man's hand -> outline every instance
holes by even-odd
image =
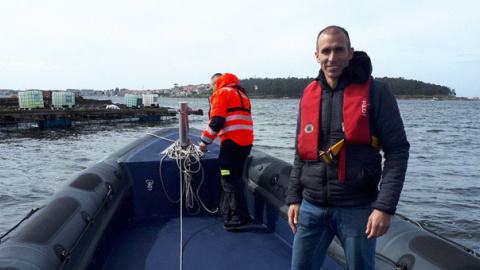
[[[293,234],[295,234],[297,230],[296,225],[298,224],[298,220],[300,204],[298,203],[294,204],[292,204],[289,206],[288,215],[288,222],[292,230]]]
[[[376,209],[374,209],[368,220],[366,231],[365,233],[368,234],[367,238],[372,239],[377,238],[387,233],[388,230],[390,226],[390,223],[391,215]]]
[[[203,152],[205,153],[208,152],[208,145],[203,142],[202,140],[199,144],[199,149]]]

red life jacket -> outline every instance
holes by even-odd
[[[352,84],[346,87],[344,91],[343,112],[344,123],[343,124],[345,135],[345,142],[341,149],[339,167],[339,179],[344,181],[345,171],[345,163],[346,149],[345,145],[351,145],[372,144],[372,137],[370,133],[369,120],[369,109],[370,105],[369,100],[371,77],[365,83],[359,84]],[[319,160],[320,130],[320,118],[322,89],[316,80],[308,85],[304,91],[300,106],[301,110],[301,124],[298,137],[297,146],[297,150],[302,160]]]

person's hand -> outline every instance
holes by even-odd
[[[288,222],[292,230],[293,234],[295,234],[297,230],[296,226],[298,223],[298,219],[299,213],[300,203],[295,203],[297,204],[292,204],[289,206],[288,215]]]
[[[368,234],[367,238],[372,239],[377,238],[387,233],[390,226],[390,223],[391,215],[389,214],[376,209],[374,209],[368,220],[366,231],[365,233]]]
[[[203,141],[199,143],[199,149],[203,152],[205,153],[208,152],[208,146],[209,145],[205,144]]]

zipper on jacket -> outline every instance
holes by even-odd
[[[328,149],[329,144],[330,142],[331,134],[332,108],[334,92],[333,89],[330,88],[331,91],[329,91],[330,97],[327,110],[328,112],[326,120],[327,122],[325,126],[327,130],[325,132],[326,136],[324,146],[325,144],[325,148],[324,150]],[[327,172],[328,168],[328,164],[324,163],[325,168],[323,172],[323,177],[324,187],[323,194],[326,206],[327,204],[328,206],[328,174]],[[324,91],[324,93],[326,92],[328,91]],[[321,118],[320,121],[322,121]],[[321,122],[320,125],[321,127]]]

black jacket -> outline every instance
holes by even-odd
[[[299,203],[304,199],[316,205],[323,206],[348,207],[363,206],[371,203],[374,208],[390,214],[395,213],[405,177],[410,146],[407,140],[403,124],[396,100],[386,84],[373,80],[374,87],[370,94],[370,125],[371,133],[379,138],[385,160],[382,170],[382,156],[375,148],[369,145],[347,145],[346,175],[344,181],[338,180],[338,162],[325,163],[320,161],[302,161],[296,151],[286,203]],[[326,150],[344,137],[342,129],[343,115],[343,94],[345,87],[353,83],[361,83],[366,81],[371,74],[372,68],[370,60],[365,52],[355,52],[354,56],[340,78],[338,86],[332,90],[326,82],[323,70],[316,79],[322,88],[322,98],[320,132],[320,149]],[[301,111],[299,110],[297,125],[297,139],[300,121]]]

